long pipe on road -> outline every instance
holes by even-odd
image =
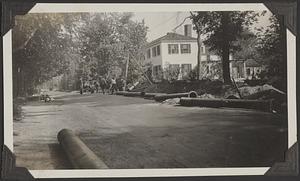
[[[117,90],[116,95],[119,95],[131,97],[142,97],[146,99],[154,99],[155,96],[164,95],[168,95],[164,93],[154,93],[138,92],[134,92],[122,91],[118,91]]]
[[[136,92],[119,91],[115,93],[117,94],[115,95],[120,95],[132,97],[142,97],[150,99],[154,99],[156,101],[161,102],[167,99],[175,98],[188,97],[198,97],[198,96],[197,92],[193,91],[184,93],[175,93],[171,94],[159,93],[154,93]]]
[[[116,95],[121,95],[125,96],[134,97],[142,96],[142,92],[131,92],[123,91],[120,91],[116,92]]]
[[[188,98],[184,97],[180,99],[180,105],[185,106],[194,106],[207,107],[211,107],[215,108],[222,107],[239,108],[252,109],[260,110],[270,112],[272,111],[272,101],[264,100],[248,100],[242,99],[244,100],[238,99],[215,99],[195,98]]]
[[[89,149],[83,142],[80,138],[76,136],[72,130],[66,129],[62,129],[58,134],[57,136],[58,140],[66,154],[71,163],[75,168],[82,169],[103,169],[108,168],[106,164],[99,158],[94,154],[94,152]]]

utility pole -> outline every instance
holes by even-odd
[[[128,54],[126,61],[125,74],[125,89],[127,85],[128,72],[129,60],[130,55],[129,57],[129,51]]]

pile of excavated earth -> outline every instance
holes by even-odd
[[[118,93],[119,95],[132,96],[139,96],[147,98],[152,98],[160,102],[167,104],[179,104],[187,106],[229,107],[256,108],[265,111],[284,113],[287,111],[287,97],[286,93],[268,84],[252,85],[251,86],[246,83],[239,83],[236,87],[232,85],[225,85],[222,81],[216,80],[214,81],[210,80],[188,81],[181,80],[170,83],[166,81],[151,84],[147,83],[142,83],[138,85],[131,91],[127,93]],[[198,95],[190,97],[189,93],[192,91]]]

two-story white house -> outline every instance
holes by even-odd
[[[180,70],[180,77],[179,78],[189,73],[192,69],[192,68],[196,66],[197,62],[197,39],[192,37],[191,36],[191,26],[188,26],[189,30],[185,30],[185,35],[181,35],[176,33],[167,33],[166,35],[159,38],[147,44],[145,51],[145,61],[152,64],[152,75],[153,79],[159,80],[161,78],[163,70],[167,66]]]
[[[161,79],[163,70],[168,66],[179,70],[178,80],[188,75],[191,70],[196,67],[197,63],[198,49],[197,38],[192,37],[192,25],[189,24],[184,26],[184,35],[179,34],[175,33],[167,33],[166,35],[154,40],[146,45],[145,50],[145,58],[146,62],[152,64],[152,75],[153,79],[157,80]],[[220,60],[218,56],[210,55],[209,54],[206,47],[202,45],[200,50],[201,52],[201,62],[212,61],[218,61]]]

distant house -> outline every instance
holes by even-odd
[[[257,79],[259,74],[263,70],[263,66],[258,62],[252,59],[249,59],[245,61],[232,61],[230,64],[231,75],[234,79],[238,80],[251,79]]]
[[[255,79],[259,78],[258,76],[261,72],[263,69],[264,65],[262,65],[261,61],[253,59],[246,55],[250,50],[251,52],[251,47],[256,44],[257,40],[257,39],[254,34],[247,29],[245,29],[241,34],[241,35],[238,39],[240,45],[242,49],[242,53],[236,52],[238,53],[234,58],[235,60],[230,63],[231,76],[235,79],[238,80],[251,79]]]

